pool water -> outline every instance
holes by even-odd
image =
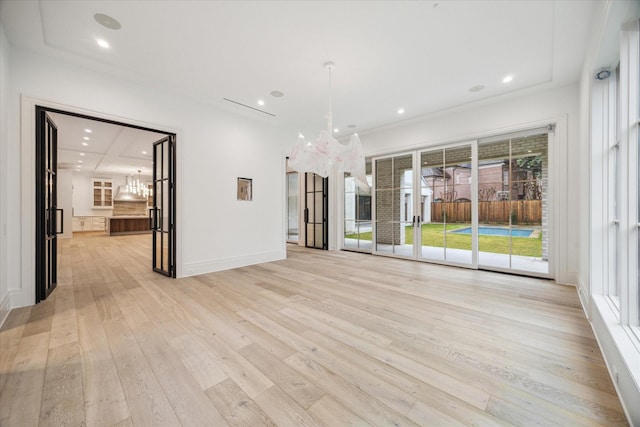
[[[511,234],[512,237],[530,237],[534,229],[511,229],[500,227],[495,227],[479,226],[478,229],[478,235],[501,236],[508,236]],[[451,233],[462,234],[472,234],[472,227],[467,227],[450,231]]]

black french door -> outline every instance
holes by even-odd
[[[36,181],[39,185],[36,185],[36,303],[46,299],[56,286],[57,282],[57,234],[63,233],[62,227],[63,221],[63,211],[57,208],[57,127],[51,118],[43,107],[36,107]]]
[[[314,173],[305,173],[305,207],[304,211],[305,229],[305,247],[328,250],[328,178],[324,178]]]
[[[152,265],[154,271],[169,277],[176,277],[176,271],[175,266],[176,262],[175,239],[176,234],[175,223],[176,202],[175,193],[175,136],[167,135],[166,137],[154,143],[153,154],[153,206],[149,213],[151,226],[153,234],[153,250]]]

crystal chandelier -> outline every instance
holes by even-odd
[[[138,170],[138,178],[134,179],[133,175],[126,177],[127,182],[126,186],[127,188],[127,192],[132,193],[145,198],[150,195],[150,191],[147,185],[141,181],[141,170]]]

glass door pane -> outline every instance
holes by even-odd
[[[305,239],[305,247],[328,250],[328,178],[324,178],[313,173],[305,173]]]
[[[287,241],[292,242],[297,242],[299,238],[299,176],[298,172],[287,173]]]
[[[168,136],[154,143],[154,149],[153,160],[154,164],[153,183],[154,192],[153,207],[150,213],[152,217],[153,247],[153,271],[175,278],[175,154],[175,141],[173,136]]]
[[[486,143],[480,143],[478,148],[479,180],[479,200],[478,204],[479,218],[479,265],[483,267],[531,272],[541,274],[548,274],[548,219],[549,199],[547,193],[548,161],[548,134],[541,134]]]
[[[549,197],[547,192],[548,168],[548,134],[543,134],[511,139],[511,211],[510,215],[512,234],[511,269],[545,274],[549,273],[548,264],[549,239],[548,226]]]
[[[486,144],[479,144],[478,155],[479,199],[478,203],[479,229],[478,244],[479,252],[478,257],[479,265],[504,269],[510,269],[511,239],[511,197],[510,140],[503,140]]]
[[[41,107],[36,107],[36,173],[37,177],[36,194],[36,303],[46,299],[57,285],[57,265],[58,261],[57,252],[58,245],[57,238],[58,231],[56,226],[58,222],[57,195],[57,127],[47,112]]]
[[[413,168],[413,154],[406,154],[397,156],[375,160],[375,211],[376,215],[375,222],[375,251],[379,253],[397,255],[407,257],[414,257],[414,232],[413,221],[414,217]]]
[[[448,176],[445,172],[444,149],[437,149],[420,153],[421,180],[421,194],[424,198],[424,206],[422,210],[421,241],[421,258],[428,260],[434,260],[445,261],[445,235],[446,213],[444,201],[447,193],[446,181]]]
[[[372,248],[372,214],[371,179],[371,173],[372,165],[371,160],[366,160],[366,176],[368,185],[358,184],[355,178],[349,173],[345,173],[344,184],[344,241],[343,245],[344,249],[352,249],[370,252]]]
[[[447,200],[443,202],[445,213],[445,261],[462,264],[472,264],[472,196],[471,192],[472,184],[472,169],[471,162],[472,150],[470,145],[463,146],[445,149],[445,172],[448,177]]]
[[[421,259],[444,261],[459,264],[472,264],[472,196],[471,192],[472,184],[472,165],[471,161],[472,151],[471,145],[425,151],[420,153],[421,183],[420,194],[421,210],[421,248],[420,255]]]

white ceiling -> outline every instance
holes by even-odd
[[[144,84],[152,84],[224,108],[260,116],[282,126],[313,135],[326,126],[325,118],[329,102],[329,72],[322,66],[327,60],[337,63],[332,76],[334,126],[343,134],[365,130],[520,90],[541,90],[578,81],[592,22],[600,2],[575,0],[559,1],[277,1],[27,1],[0,2],[0,18],[11,43]],[[121,22],[121,30],[109,30],[93,20],[96,13],[104,13]],[[222,100],[228,98],[275,115],[271,117]],[[97,47],[96,38],[108,39],[112,47],[107,50]],[[284,92],[284,98],[274,98],[269,94],[275,90]],[[513,75],[512,83],[501,82],[506,75]],[[486,88],[470,93],[469,88],[480,85]],[[264,106],[257,105],[258,98],[266,101]],[[398,108],[404,108],[404,115],[397,115]]]
[[[161,139],[163,134],[86,119],[58,113],[49,113],[58,129],[58,168],[63,169],[69,169],[79,172],[152,176],[153,143]]]

